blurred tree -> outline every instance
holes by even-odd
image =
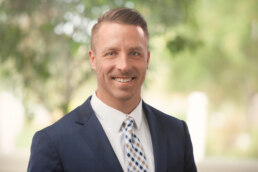
[[[253,94],[258,92],[258,82],[257,78],[258,74],[258,57],[257,59],[258,51],[258,37],[257,35],[258,31],[257,27],[258,17],[258,4],[257,0],[245,1],[227,1],[227,4],[223,1],[213,1],[201,0],[196,2],[192,10],[194,10],[194,16],[190,19],[193,19],[175,27],[168,31],[172,36],[167,37],[167,47],[170,52],[170,58],[171,73],[170,88],[183,91],[200,90],[208,92],[214,101],[223,103],[225,99],[230,99],[242,104],[246,104],[249,99]]]
[[[61,109],[64,114],[68,112],[68,107],[77,89],[90,77],[91,73],[87,56],[87,50],[89,49],[90,37],[90,29],[99,15],[108,9],[121,6],[134,7],[143,13],[150,22],[155,23],[159,23],[160,28],[151,27],[151,31],[160,33],[165,29],[167,25],[174,25],[185,20],[191,3],[184,1],[161,1],[163,2],[147,0],[142,2],[134,0],[129,1],[121,0],[98,0],[94,1],[84,0],[41,0],[37,1],[31,0],[24,1],[8,0],[2,0],[0,3],[0,29],[1,41],[0,48],[1,76],[8,79],[11,85],[15,83],[17,88],[19,85],[23,90],[24,103],[28,102],[32,100],[42,103],[51,111],[57,108]],[[17,75],[14,79],[14,73],[18,74],[18,82]]]
[[[214,98],[221,102],[221,97],[230,97],[234,96],[243,99],[243,95],[251,95],[257,91],[257,81],[255,77],[257,73],[257,25],[256,0],[246,2],[240,1],[224,1],[209,2],[205,0],[183,1],[165,1],[148,0],[140,2],[135,0],[128,1],[122,0],[98,0],[94,1],[82,0],[43,0],[37,1],[29,0],[25,2],[12,0],[2,0],[0,7],[0,29],[1,39],[0,50],[0,63],[5,66],[3,74],[10,77],[13,72],[20,74],[24,97],[33,97],[43,103],[51,110],[57,107],[61,108],[63,113],[67,113],[69,103],[74,93],[91,75],[87,54],[89,46],[90,29],[99,15],[110,8],[122,6],[134,7],[143,13],[149,22],[151,32],[161,36],[167,43],[166,49],[171,53],[165,55],[171,70],[170,81],[174,84],[169,84],[170,89],[182,91],[201,89],[211,94],[215,93]],[[161,47],[150,47],[154,50]],[[233,85],[239,89],[231,89]],[[243,90],[244,94],[238,91]]]
[[[84,6],[78,2],[62,1],[55,1],[45,0],[37,1],[29,0],[25,2],[22,1],[7,0],[1,1],[0,10],[0,33],[1,37],[0,52],[0,61],[3,67],[2,71],[10,80],[14,70],[20,75],[21,82],[20,83],[23,90],[24,103],[32,99],[44,104],[50,111],[56,108],[60,108],[65,114],[68,110],[68,106],[76,89],[90,76],[90,68],[88,64],[87,52],[88,44],[84,44],[90,39],[84,24],[89,24],[89,21],[83,16]],[[12,63],[8,65],[3,65]]]

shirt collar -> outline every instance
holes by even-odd
[[[106,124],[108,124],[107,126],[112,130],[117,132],[121,131],[121,127],[123,122],[126,118],[128,115],[132,117],[135,121],[135,127],[137,130],[141,128],[142,120],[143,116],[142,105],[142,99],[139,103],[135,109],[129,114],[126,114],[122,112],[107,105],[98,98],[94,91],[94,93],[91,100],[91,105],[98,118]]]

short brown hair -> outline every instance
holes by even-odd
[[[93,44],[95,35],[98,30],[103,22],[113,22],[117,23],[133,25],[140,26],[143,30],[148,40],[149,36],[148,30],[147,26],[147,23],[142,15],[136,10],[128,8],[122,7],[123,8],[118,8],[110,10],[105,13],[99,17],[97,22],[93,27],[91,33],[91,48],[94,49],[94,48]]]

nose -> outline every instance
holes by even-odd
[[[130,68],[130,62],[127,54],[126,53],[122,53],[118,56],[116,64],[117,69],[118,69],[123,72],[125,72],[129,70]]]

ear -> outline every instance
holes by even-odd
[[[150,56],[150,51],[148,49],[147,58],[147,70],[149,68],[149,64]]]
[[[89,56],[91,64],[91,68],[94,70],[96,70],[96,64],[95,55],[93,51],[94,50],[89,50]]]

